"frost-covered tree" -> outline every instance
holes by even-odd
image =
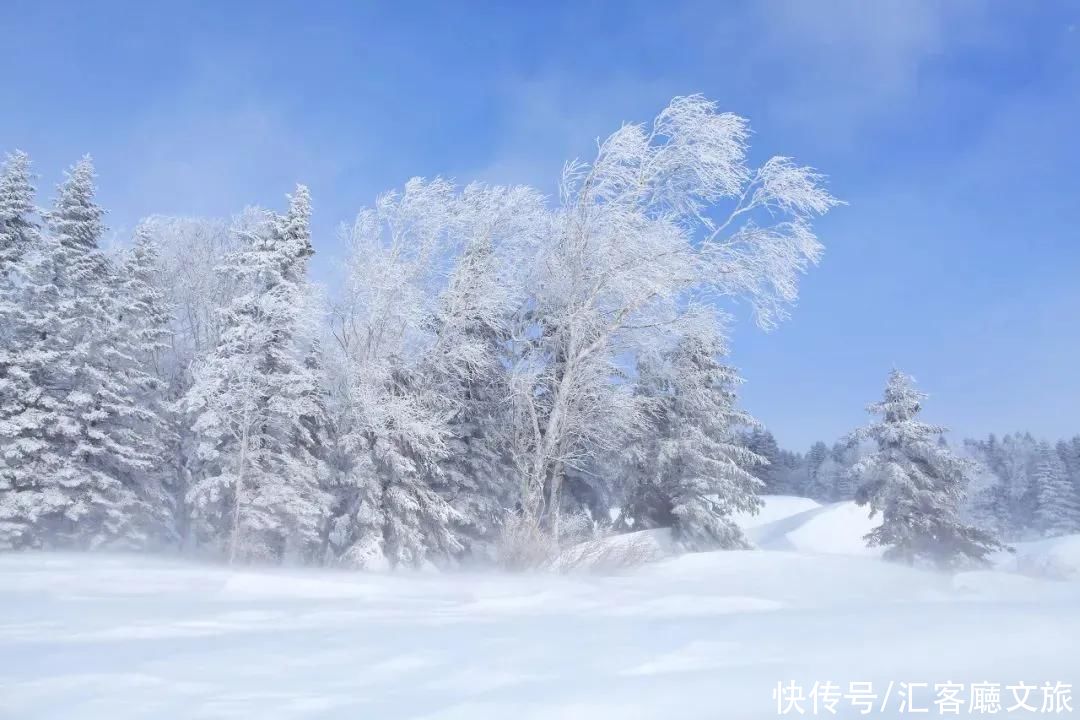
[[[859,461],[854,470],[861,482],[855,501],[861,506],[870,506],[871,516],[880,514],[883,522],[865,537],[869,545],[886,547],[885,557],[911,564],[917,561],[929,561],[945,569],[967,562],[982,563],[988,554],[1002,546],[989,533],[961,522],[959,513],[972,467],[970,461],[955,455],[936,441],[945,428],[926,424],[917,419],[926,396],[914,389],[912,378],[895,369],[889,376],[883,400],[870,406],[868,411],[882,419],[854,432],[855,439],[867,438],[876,442],[878,450]]]
[[[152,217],[142,221],[136,230],[137,243],[141,237],[155,248],[153,282],[163,296],[153,301],[167,308],[170,322],[167,335],[168,347],[156,356],[151,368],[165,383],[164,392],[169,404],[173,443],[161,460],[169,469],[169,489],[176,499],[176,524],[182,542],[189,548],[196,544],[188,504],[183,500],[194,479],[203,472],[196,435],[190,430],[190,417],[186,415],[182,401],[192,386],[194,368],[213,353],[221,337],[224,314],[220,311],[246,291],[240,277],[220,270],[226,262],[267,220],[263,211],[251,208],[230,222],[185,218]]]
[[[168,512],[174,526],[182,522],[183,490],[171,459],[175,454],[180,434],[186,431],[170,401],[168,358],[173,340],[171,307],[163,289],[159,246],[153,236],[140,227],[136,232],[134,245],[125,255],[115,274],[116,296],[120,304],[116,311],[118,337],[115,346],[126,349],[113,363],[114,371],[122,374],[141,416],[137,429],[143,442],[152,453],[156,461],[141,472],[142,481],[162,490],[153,502]]]
[[[27,255],[30,251],[40,252],[40,225],[34,203],[35,191],[29,158],[25,153],[17,152],[7,156],[0,170],[0,379],[6,376],[5,367],[13,361],[7,354],[13,349],[23,333],[19,329],[20,318],[26,299],[26,287],[28,270]]]
[[[298,185],[285,216],[263,213],[263,222],[237,228],[245,234],[242,247],[228,257],[221,270],[244,290],[221,310],[219,342],[210,356],[198,364],[185,404],[200,440],[203,469],[186,494],[204,542],[223,544],[230,563],[238,558],[305,559],[317,554],[321,546],[321,527],[329,500],[322,488],[326,473],[321,459],[313,454],[312,445],[298,440],[308,434],[312,417],[318,415],[316,379],[305,362],[305,350],[300,338],[308,331],[306,269],[312,250],[309,231],[310,203],[307,188]]]
[[[547,546],[604,523],[618,482],[612,457],[629,442],[643,439],[654,420],[634,393],[637,367],[675,352],[706,333],[694,329],[689,309],[741,300],[765,328],[777,324],[795,298],[798,276],[820,255],[810,223],[836,204],[817,173],[780,156],[756,168],[747,163],[749,125],[699,96],[675,98],[650,126],[627,125],[601,143],[594,162],[567,164],[555,203],[528,188],[466,187],[417,179],[361,214],[348,236],[354,247],[346,288],[328,333],[315,330],[306,273],[310,247],[308,193],[299,188],[285,216],[251,209],[231,224],[152,217],[138,228],[135,247],[117,264],[100,252],[101,212],[94,204],[90,162],[75,168],[38,238],[27,158],[13,154],[0,175],[0,255],[4,262],[0,318],[0,430],[4,438],[0,517],[7,545],[141,543],[168,537],[171,524],[184,540],[218,546],[230,557],[330,559],[360,566],[441,564],[490,549],[516,533]],[[672,513],[701,544],[731,540],[718,520],[735,501],[672,481]],[[719,443],[721,419],[699,420],[684,412],[679,421]],[[793,486],[797,456],[778,453],[785,486]],[[700,373],[723,372],[699,358]]]
[[[845,477],[848,473],[848,469],[843,466],[830,452],[818,466],[814,475],[815,487],[815,497],[820,500],[831,501],[850,500],[851,496],[845,487]]]
[[[759,426],[753,428],[745,433],[744,443],[747,448],[759,456],[763,458],[763,463],[756,471],[756,475],[763,482],[763,494],[784,494],[788,492],[789,474],[781,449],[771,431]]]
[[[440,271],[448,252],[448,232],[455,193],[450,183],[410,181],[403,194],[382,196],[374,208],[360,213],[347,238],[352,246],[344,299],[335,310],[334,335],[341,358],[339,433],[346,466],[340,469],[329,539],[332,551],[341,563],[362,568],[418,564],[457,553],[462,547],[452,527],[456,512],[428,481],[445,455],[446,423],[451,409],[440,394],[429,391],[428,376],[417,369],[434,341],[433,313]]]
[[[8,155],[0,169],[0,276],[12,272],[25,253],[38,247],[40,227],[36,217],[34,202],[35,191],[29,156],[20,150]]]
[[[829,456],[829,450],[824,442],[818,441],[810,448],[804,459],[806,481],[805,488],[806,496],[817,499],[826,499],[831,498],[833,490],[832,484],[835,480],[835,476],[823,477],[820,468]]]
[[[1035,471],[1033,482],[1037,496],[1037,505],[1034,513],[1037,529],[1047,535],[1059,535],[1080,532],[1080,502],[1078,502],[1064,464],[1054,449],[1045,441],[1039,444],[1039,458]]]
[[[644,419],[632,396],[632,383],[611,382],[623,371],[623,358],[642,356],[668,343],[689,301],[745,299],[761,325],[769,328],[786,315],[786,308],[796,297],[798,275],[817,259],[822,249],[810,227],[813,220],[838,202],[824,189],[820,174],[779,156],[754,169],[746,163],[749,124],[737,115],[718,112],[715,104],[699,96],[675,98],[651,125],[625,125],[601,143],[593,163],[569,162],[560,183],[560,203],[537,230],[541,240],[526,302],[518,312],[511,380],[516,409],[514,459],[523,481],[523,515],[555,537],[559,535],[560,495],[566,469],[623,442],[625,430],[641,426]]]
[[[1057,452],[1073,490],[1073,496],[1080,504],[1080,436],[1076,436],[1071,439],[1059,441],[1056,446]]]
[[[36,448],[33,419],[26,415],[29,405],[38,392],[36,372],[40,371],[44,358],[34,351],[38,337],[28,305],[33,292],[34,269],[42,251],[40,228],[34,205],[34,189],[29,157],[25,153],[17,152],[7,157],[0,171],[0,548],[16,545],[26,528],[21,519],[27,512],[19,506],[18,482],[22,472],[18,469]]]
[[[1002,438],[1002,459],[1000,464],[1005,492],[1006,504],[1005,509],[1006,517],[1012,529],[1011,534],[1016,537],[1025,536],[1025,531],[1036,526],[1035,513],[1038,505],[1037,488],[1034,480],[1040,456],[1038,442],[1030,433],[1015,433]]]
[[[222,315],[219,311],[245,291],[240,278],[218,270],[265,221],[265,213],[258,209],[249,209],[229,221],[153,216],[142,221],[136,231],[136,237],[147,237],[157,249],[157,280],[171,316],[170,346],[161,359],[162,369],[168,380],[171,398],[180,398],[190,386],[192,369],[196,360],[205,357],[216,347],[222,331]]]
[[[985,525],[998,528],[1004,538],[1025,538],[1036,530],[1037,522],[1038,490],[1035,478],[1040,459],[1039,443],[1028,433],[1012,433],[998,439],[992,435],[985,441],[966,444],[966,450],[984,469],[976,478],[968,513]]]
[[[471,186],[459,193],[449,182],[413,180],[402,194],[388,194],[359,216],[348,237],[353,247],[345,299],[336,312],[335,335],[343,361],[344,426],[341,431],[350,462],[339,488],[330,540],[341,560],[355,566],[414,565],[448,560],[465,550],[464,536],[491,526],[498,496],[493,465],[499,461],[502,433],[493,403],[506,371],[497,352],[509,333],[506,317],[521,302],[520,277],[526,269],[518,245],[529,241],[541,204],[531,189]],[[451,458],[451,447],[463,453]]]
[[[507,510],[517,499],[508,457],[510,416],[505,399],[509,394],[509,376],[503,360],[510,333],[507,321],[520,297],[514,283],[504,279],[505,259],[497,254],[490,227],[484,227],[465,240],[460,256],[455,260],[446,288],[440,293],[433,318],[436,337],[435,350],[425,364],[441,394],[450,400],[451,414],[448,419],[447,454],[432,481],[456,511],[462,539],[474,554],[490,545],[501,525]],[[478,187],[466,190],[466,197],[474,201],[483,195]],[[510,219],[509,212],[491,216],[490,221]]]
[[[761,504],[758,494],[762,484],[750,471],[764,460],[741,444],[740,429],[755,424],[748,415],[736,407],[735,387],[740,380],[733,369],[720,362],[727,351],[712,322],[688,331],[671,350],[643,360],[637,376],[638,395],[648,419],[647,429],[626,448],[626,471],[629,483],[623,514],[635,529],[670,526],[683,545],[696,550],[747,547],[747,541],[730,517],[735,512],[755,512]]]
[[[852,470],[866,452],[865,444],[845,440],[836,442],[831,449],[831,457],[836,462],[838,467],[832,499],[836,501],[853,500],[857,489],[857,480]]]
[[[965,442],[965,453],[972,461],[973,467],[970,477],[967,496],[961,507],[962,516],[971,523],[990,532],[998,537],[1005,538],[1009,537],[1009,526],[1004,520],[1003,508],[1005,504],[1000,480],[985,463],[983,457],[972,447],[971,440]]]
[[[0,544],[17,547],[126,545],[139,547],[164,540],[169,522],[160,486],[149,472],[157,460],[154,443],[147,438],[146,428],[155,421],[152,413],[140,405],[139,391],[146,383],[122,315],[129,302],[121,293],[116,271],[99,249],[103,212],[94,202],[94,170],[88,157],[73,167],[59,188],[54,207],[46,216],[48,231],[39,246],[24,255],[23,290],[15,324],[19,333],[6,347],[0,405],[0,428],[4,441],[0,506]]]

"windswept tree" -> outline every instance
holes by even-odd
[[[856,493],[856,502],[861,506],[869,506],[871,516],[881,515],[883,522],[866,536],[869,547],[885,546],[885,558],[913,564],[917,561],[928,561],[941,568],[952,568],[966,563],[985,564],[987,554],[1003,546],[987,532],[964,523],[960,517],[960,509],[974,465],[969,460],[954,455],[948,446],[937,441],[945,428],[924,423],[917,419],[926,395],[914,389],[912,378],[895,369],[889,376],[883,400],[870,406],[868,412],[882,419],[854,432],[853,440],[870,439],[876,443],[877,450],[862,459],[853,469],[861,484]]]
[[[785,157],[774,157],[755,169],[746,162],[750,125],[738,115],[718,112],[715,104],[698,95],[677,98],[649,125],[625,125],[601,143],[593,163],[570,162],[563,170],[558,204],[538,229],[542,240],[513,334],[512,385],[516,409],[514,458],[523,483],[522,516],[555,539],[560,534],[561,494],[567,467],[581,467],[587,458],[617,447],[646,420],[632,395],[633,383],[616,381],[625,370],[625,359],[648,355],[670,344],[686,306],[695,302],[721,303],[735,297],[749,304],[760,326],[771,327],[784,318],[797,293],[798,276],[819,258],[822,248],[812,229],[812,221],[837,204],[818,173]]]

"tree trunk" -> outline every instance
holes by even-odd
[[[240,537],[241,523],[241,509],[243,501],[243,495],[249,437],[249,411],[245,411],[241,442],[240,461],[237,476],[233,513],[233,524],[228,554],[228,564],[233,565],[236,559]]]

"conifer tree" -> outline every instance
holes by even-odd
[[[869,412],[882,419],[855,433],[855,439],[869,438],[877,442],[877,450],[860,461],[853,469],[861,481],[856,497],[857,504],[870,507],[871,516],[882,515],[882,524],[866,536],[869,545],[886,547],[885,557],[911,564],[917,561],[930,561],[942,568],[949,568],[966,562],[983,563],[990,552],[1002,546],[986,532],[963,523],[958,514],[972,467],[970,462],[953,454],[949,448],[938,443],[936,437],[946,430],[917,420],[926,396],[914,389],[912,378],[895,369],[890,375],[882,401],[869,406]]]
[[[449,399],[452,409],[448,424],[447,454],[431,481],[455,511],[460,538],[475,551],[493,540],[506,508],[513,504],[513,488],[507,481],[513,474],[507,457],[508,447],[507,429],[509,421],[505,398],[509,394],[507,369],[501,361],[509,335],[504,323],[508,311],[500,269],[490,237],[482,234],[468,241],[452,272],[448,285],[440,295],[434,321],[437,328],[437,348],[428,369],[439,386],[439,395]]]
[[[183,533],[183,495],[185,488],[175,460],[182,434],[187,432],[169,394],[169,379],[175,371],[168,367],[172,338],[171,309],[161,286],[160,249],[152,234],[142,227],[136,231],[134,244],[116,273],[117,290],[114,296],[119,304],[114,311],[118,321],[112,347],[124,350],[115,354],[113,366],[128,385],[139,415],[137,429],[143,442],[155,457],[155,462],[140,473],[141,481],[159,493],[151,499],[172,527],[172,538],[179,539]]]
[[[17,151],[7,157],[0,171],[0,548],[20,545],[27,530],[24,520],[30,499],[24,490],[30,483],[24,472],[26,459],[41,447],[36,435],[39,423],[31,406],[39,392],[36,374],[45,359],[34,352],[39,333],[31,325],[28,304],[32,291],[32,269],[42,250],[39,222],[35,216],[33,179],[28,155]]]
[[[93,547],[104,545],[143,546],[163,540],[168,522],[160,503],[160,487],[145,473],[156,463],[154,448],[143,435],[147,414],[139,405],[136,388],[141,379],[125,335],[115,271],[97,246],[104,230],[103,212],[94,202],[93,166],[88,156],[73,167],[59,188],[54,207],[46,216],[49,231],[28,266],[18,321],[20,333],[9,352],[16,358],[5,372],[13,382],[5,388],[3,405],[4,461],[4,497],[0,500],[1,542],[9,546],[60,546]]]
[[[763,482],[763,494],[784,494],[790,491],[789,483],[790,479],[779,446],[772,432],[762,427],[756,427],[746,433],[745,446],[764,460],[755,471],[756,476]]]
[[[830,498],[834,489],[831,485],[834,481],[832,468],[826,468],[826,474],[821,472],[822,466],[829,457],[829,450],[824,442],[818,441],[810,449],[805,456],[806,482],[805,491],[807,496],[816,499],[826,499]]]
[[[17,151],[7,156],[0,170],[0,277],[12,271],[25,253],[38,246],[40,229],[35,217],[33,176],[29,156],[21,151]]]
[[[1067,476],[1066,467],[1054,449],[1046,441],[1039,444],[1039,457],[1033,480],[1037,496],[1037,504],[1035,515],[1038,530],[1047,535],[1061,535],[1080,531],[1080,507],[1071,484]]]
[[[265,221],[251,230],[246,245],[230,256],[222,270],[246,288],[222,312],[222,333],[215,351],[198,368],[185,404],[194,417],[193,427],[201,439],[200,451],[206,467],[187,494],[205,542],[222,545],[230,562],[243,558],[278,560],[309,557],[318,552],[328,499],[322,487],[324,475],[321,458],[315,457],[309,429],[320,411],[316,381],[297,343],[302,328],[307,259],[312,253],[309,230],[310,202],[307,188],[299,186],[284,217],[266,213]],[[308,435],[309,442],[297,442]]]
[[[719,362],[726,351],[719,336],[707,328],[697,328],[679,341],[677,346],[656,361],[643,363],[640,369],[639,392],[652,422],[630,449],[632,481],[624,512],[635,528],[672,527],[683,545],[696,550],[747,547],[746,539],[729,517],[734,511],[753,512],[761,505],[758,496],[762,483],[750,473],[763,459],[740,443],[738,430],[754,423],[747,414],[736,408],[735,385],[740,381],[733,369]]]
[[[1059,441],[1056,446],[1057,453],[1065,468],[1065,471],[1073,490],[1073,496],[1080,504],[1080,436],[1076,436],[1071,439]]]

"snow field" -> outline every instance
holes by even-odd
[[[949,576],[890,565],[865,554],[842,554],[844,533],[864,532],[847,503],[807,509],[804,503],[771,498],[759,525],[747,529],[767,550],[681,555],[605,574],[364,574],[333,571],[223,568],[148,557],[29,553],[0,556],[0,717],[15,719],[327,718],[389,720],[505,720],[777,717],[771,693],[777,682],[920,681],[1078,682],[1075,646],[1080,637],[1080,583],[1035,578],[998,570]],[[1061,559],[1076,546],[1076,537],[1046,542],[1043,556]],[[1034,544],[1017,553],[1016,562],[1039,555]],[[663,547],[663,536],[653,531],[652,544]]]

